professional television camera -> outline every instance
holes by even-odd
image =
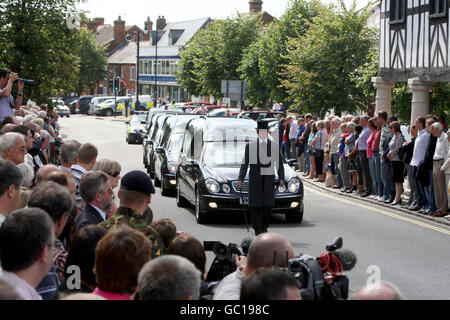
[[[215,256],[214,260],[210,268],[206,278],[206,282],[220,281],[229,274],[234,272],[237,268],[235,261],[235,255],[243,256],[247,255],[250,244],[252,240],[251,238],[245,238],[242,242],[240,246],[231,242],[228,246],[218,241],[204,241],[204,247],[205,251],[210,251],[214,252]]]
[[[351,270],[355,265],[357,261],[356,255],[349,250],[345,249],[341,250],[343,243],[342,237],[337,237],[333,243],[326,245],[326,250],[318,258],[302,254],[299,257],[289,260],[286,268],[277,268],[287,271],[299,281],[301,286],[300,292],[303,300],[344,300],[348,299],[349,287],[349,280],[347,276],[343,275],[343,272]]]

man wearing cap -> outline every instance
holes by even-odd
[[[275,201],[275,171],[277,169],[280,186],[284,186],[284,170],[281,153],[279,149],[279,144],[268,136],[268,122],[264,121],[259,121],[257,127],[258,139],[247,144],[246,146],[244,159],[240,169],[237,187],[241,187],[246,176],[249,164],[250,165],[249,180],[249,205],[252,223],[256,235],[266,232],[269,225],[270,217]]]
[[[159,233],[150,227],[153,217],[151,212],[148,207],[151,201],[151,195],[155,193],[155,190],[151,180],[147,174],[141,171],[133,171],[126,174],[122,179],[118,196],[120,200],[120,206],[112,217],[100,224],[109,231],[113,231],[122,225],[126,225],[145,234],[152,243],[152,258],[156,257],[165,253],[165,249]]]

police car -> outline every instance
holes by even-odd
[[[131,120],[126,122],[127,128],[126,142],[129,144],[134,143],[142,144],[143,140],[143,134],[145,130],[146,124],[146,120],[148,112],[142,111],[136,111],[133,115],[131,119]]]
[[[136,97],[126,96],[116,97],[117,109],[114,103],[115,99],[109,99],[99,104],[94,106],[93,113],[96,115],[111,116],[115,114],[122,114],[125,107],[126,103],[128,103],[129,109],[130,114],[135,111],[135,107]],[[139,103],[140,101],[139,107],[137,111],[147,111],[153,106],[153,102],[151,101],[150,96],[139,96]]]

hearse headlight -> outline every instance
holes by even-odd
[[[293,178],[289,181],[288,185],[288,188],[289,192],[294,193],[295,193],[299,190],[300,184],[300,180],[297,178]]]
[[[212,179],[208,179],[205,181],[205,185],[207,189],[210,193],[218,193],[220,191],[220,187],[217,181],[216,181]]]
[[[222,187],[223,192],[228,194],[232,191],[231,190],[228,184],[223,184]]]
[[[285,185],[281,186],[281,184],[278,188],[278,192],[280,193],[284,193],[286,190],[286,189]]]
[[[174,162],[168,162],[167,167],[169,172],[173,174],[175,174],[177,170],[177,164]]]

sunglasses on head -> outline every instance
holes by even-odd
[[[116,172],[111,173],[110,175],[115,178],[116,177],[120,175],[120,172],[114,171]]]

